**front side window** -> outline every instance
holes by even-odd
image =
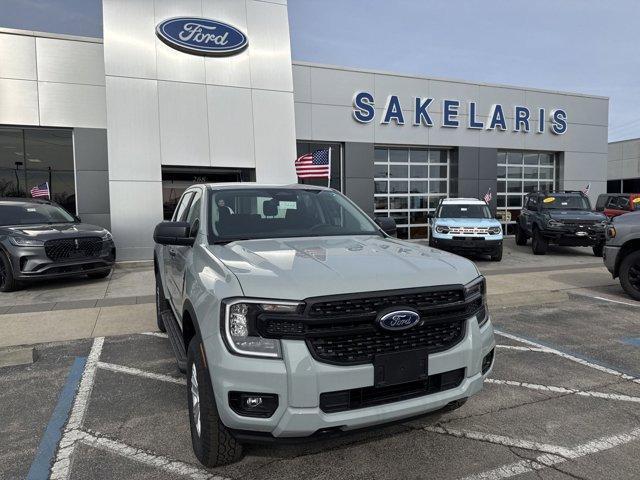
[[[68,223],[75,222],[75,218],[61,207],[54,205],[16,202],[0,201],[0,225],[6,226],[11,225],[28,225],[45,224]]]
[[[174,213],[173,221],[184,221],[189,203],[193,194],[192,190],[183,195],[178,204]]]
[[[437,217],[440,218],[479,218],[488,219],[493,218],[487,205],[475,204],[444,204],[440,206]]]
[[[353,235],[380,235],[379,228],[342,195],[332,190],[313,190],[266,188],[247,189],[213,191],[210,195],[209,222],[214,243],[222,243],[243,239]]]

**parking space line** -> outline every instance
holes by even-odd
[[[532,352],[547,353],[554,353],[549,350],[550,349],[545,348],[529,347],[521,346],[505,345],[497,344],[496,347],[502,349],[503,349]]]
[[[465,477],[463,480],[496,480],[508,478],[528,472],[559,464],[570,460],[574,460],[585,456],[591,454],[597,453],[630,443],[631,442],[640,439],[640,428],[637,428],[627,433],[603,437],[566,450],[567,455],[559,455],[547,454],[539,456],[534,460],[523,460],[501,466],[497,468]]]
[[[157,468],[169,473],[185,476],[195,480],[231,480],[214,474],[186,463],[148,452],[121,442],[104,437],[95,435],[84,431],[80,431],[78,440],[85,445],[114,453],[131,460],[145,464],[149,466]]]
[[[71,461],[71,455],[75,447],[77,429],[82,425],[95,379],[95,373],[97,368],[97,364],[104,344],[104,337],[99,337],[94,339],[90,352],[88,356],[80,384],[73,403],[70,416],[59,444],[55,462],[52,466],[50,480],[63,480],[69,477]]]
[[[636,304],[634,304],[626,302],[616,300],[598,296],[594,296],[596,297],[592,297],[592,298],[600,300],[628,306],[637,307],[635,308],[640,307],[640,303]]]
[[[547,353],[551,353],[580,364],[618,377],[636,383],[640,384],[640,378],[624,373],[614,369],[585,359],[572,354],[567,353],[518,336],[501,331],[495,329],[495,334],[538,348],[544,349]]]
[[[166,333],[158,332],[142,332],[141,334],[143,335],[159,337],[159,338],[163,338],[167,339],[168,337]]]
[[[574,394],[579,396],[599,398],[608,400],[623,401],[627,402],[640,403],[640,397],[636,397],[620,394],[615,394],[593,391],[586,391],[571,389],[563,387],[534,384],[524,382],[494,379],[488,378],[490,379],[485,379],[485,383],[522,387],[534,390],[566,394]]]
[[[159,374],[121,365],[102,362],[97,363],[98,368],[131,375],[152,379],[167,382],[174,383],[182,385],[186,385],[186,378],[179,378],[168,376],[170,375]]]
[[[55,408],[43,435],[40,441],[36,455],[30,467],[27,477],[28,480],[40,480],[48,477],[51,464],[55,457],[56,450],[63,434],[63,429],[72,408],[76,391],[78,384],[81,380],[86,361],[86,357],[77,357],[71,367]]]

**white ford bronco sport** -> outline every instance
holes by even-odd
[[[233,462],[241,457],[242,443],[327,435],[411,417],[439,409],[460,407],[469,396],[479,392],[493,365],[494,345],[493,329],[485,301],[485,281],[471,261],[449,253],[392,238],[386,232],[395,228],[392,219],[373,221],[344,196],[334,190],[301,185],[281,186],[238,184],[195,185],[187,189],[177,205],[172,221],[159,223],[154,232],[158,327],[167,333],[176,354],[179,368],[187,374],[188,408],[194,452],[203,465],[212,466]]]

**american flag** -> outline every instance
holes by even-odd
[[[31,195],[33,198],[44,197],[50,198],[50,191],[48,182],[46,182],[33,187],[30,191]]]
[[[490,203],[492,199],[492,195],[491,188],[489,188],[489,189],[486,194],[485,194],[483,198],[486,203],[488,204]]]
[[[588,195],[588,194],[590,190],[590,183],[589,183],[581,190],[584,195]]]
[[[330,178],[330,157],[331,155],[330,148],[313,151],[315,152],[303,155],[296,159],[295,163],[296,173],[299,178]]]

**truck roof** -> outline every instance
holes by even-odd
[[[487,203],[482,200],[481,200],[474,198],[447,198],[442,201],[443,204],[473,204],[484,205]]]
[[[280,184],[271,184],[252,182],[226,182],[224,183],[207,183],[201,184],[208,188],[219,190],[241,189],[262,188],[278,188],[287,189],[310,190],[328,190],[331,188],[310,185],[296,184],[290,184],[286,185]]]

